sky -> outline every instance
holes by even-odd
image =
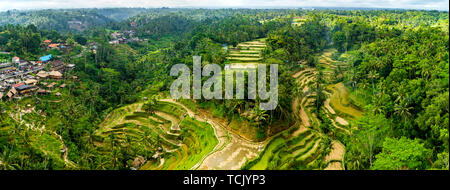
[[[355,7],[378,8],[392,8],[413,9],[442,10],[449,11],[449,0],[0,0],[0,11],[15,9],[21,10],[28,9],[45,9],[68,8],[94,8],[117,7],[143,7],[147,8],[164,7],[176,8],[177,7],[192,7],[215,8],[232,8],[237,7],[241,8],[282,7]]]

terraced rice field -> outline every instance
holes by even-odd
[[[361,117],[363,113],[360,108],[357,107],[350,102],[349,97],[349,93],[346,87],[345,87],[343,83],[336,83],[338,84],[328,85],[327,89],[332,92],[330,103],[331,106],[337,110],[345,117],[357,118]]]
[[[256,159],[248,163],[245,169],[256,170],[268,170],[279,169],[283,170],[290,169],[318,169],[323,156],[321,153],[325,147],[322,143],[322,137],[317,133],[312,130],[305,130],[296,136],[290,135],[288,134],[280,135],[271,140],[269,144],[265,148],[263,153]],[[289,131],[289,133],[293,133],[295,131]]]
[[[314,169],[343,170],[342,162],[345,151],[345,146],[335,139],[329,144],[325,144],[323,140],[325,135],[319,132],[320,121],[312,111],[315,106],[315,99],[316,93],[310,90],[315,84],[315,77],[318,73],[315,68],[306,68],[292,75],[296,80],[298,87],[302,91],[302,95],[295,98],[292,107],[294,115],[301,123],[296,130],[287,132],[272,139],[265,148],[263,153],[255,159],[246,164],[245,169],[263,170],[266,169]],[[349,104],[347,88],[341,83],[329,85],[326,95],[328,96],[322,108],[331,122],[331,127],[335,128],[336,133],[350,135],[349,123],[348,120],[362,116],[362,111]],[[327,79],[332,79],[334,73],[338,66],[345,69],[346,65],[338,61],[331,59],[332,55],[336,50],[330,49],[325,51],[320,57],[319,64],[324,68],[322,71]],[[330,148],[330,152],[324,156],[325,148]]]
[[[218,142],[213,127],[208,123],[199,121],[186,115],[187,110],[179,105],[168,102],[159,101],[156,105],[154,114],[150,114],[142,111],[142,103],[138,103],[123,107],[113,111],[100,126],[100,130],[96,131],[96,135],[101,138],[104,142],[96,143],[101,145],[110,141],[112,135],[120,145],[131,142],[141,142],[146,139],[151,142],[149,146],[145,149],[148,151],[155,151],[155,157],[146,158],[147,162],[140,168],[149,170],[158,169],[179,170],[190,169],[203,160],[205,156],[209,154],[215,149]]]
[[[255,68],[259,64],[262,59],[261,55],[261,51],[266,47],[264,40],[266,39],[260,39],[252,41],[246,42],[245,42],[238,44],[236,48],[230,47],[229,50],[229,54],[227,58],[231,63],[231,68],[236,69],[240,69]]]
[[[330,153],[330,154],[327,155],[324,160],[327,164],[328,163],[326,168],[324,169],[327,170],[342,170],[342,164],[343,156],[345,151],[345,147],[339,142],[337,141],[333,141],[332,144],[332,149]]]
[[[311,113],[311,108],[314,107],[315,94],[309,90],[309,86],[314,84],[315,80],[314,79],[317,72],[314,68],[308,68],[293,75],[300,89],[303,89],[303,96],[298,95],[298,97],[293,101],[292,111],[299,120],[297,127],[287,131],[282,134],[275,137],[266,145],[264,151],[260,156],[246,164],[245,169],[257,170],[276,169],[319,169],[324,156],[322,153],[327,146],[323,143],[323,136],[314,129],[318,125],[318,121],[314,114]]]
[[[214,127],[214,131],[219,141],[219,142],[212,152],[207,155],[205,155],[203,161],[193,166],[191,169],[210,170],[236,170],[241,168],[247,160],[255,158],[259,153],[266,142],[251,142],[228,130],[227,128],[214,118],[207,117],[199,113],[194,112],[180,103],[170,99],[161,100],[161,101],[170,102],[178,105],[182,107],[187,110],[187,114],[192,117],[199,121],[206,122],[210,124]]]
[[[349,121],[360,117],[364,114],[361,109],[351,103],[349,99],[350,94],[349,94],[348,90],[343,83],[338,83],[327,86],[326,93],[328,97],[324,104],[323,108],[327,116],[331,121],[333,126],[336,130],[337,133],[342,133],[347,135],[351,135]],[[319,65],[325,68],[324,71],[325,74],[328,79],[332,79],[335,72],[338,68],[344,70],[348,69],[349,65],[336,60],[332,59],[332,54],[337,51],[334,49],[327,49],[319,58]],[[326,170],[343,170],[342,162],[343,156],[345,153],[345,146],[338,141],[333,141],[331,152],[327,156],[324,161],[327,165]]]

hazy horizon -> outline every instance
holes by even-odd
[[[394,9],[436,10],[445,11],[449,11],[449,2],[446,0],[432,0],[428,1],[420,0],[368,0],[364,1],[360,0],[317,0],[319,1],[307,0],[302,1],[296,0],[234,0],[215,2],[211,0],[200,0],[196,1],[190,0],[158,0],[154,1],[138,0],[95,0],[97,1],[89,0],[19,0],[11,1],[0,0],[0,11],[15,10],[32,10],[55,9],[67,9],[90,8],[159,8],[163,7],[176,8],[211,8],[215,9],[226,8],[252,8],[256,9],[271,8],[355,8]]]

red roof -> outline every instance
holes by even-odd
[[[51,43],[51,40],[45,40],[42,42],[47,43]]]
[[[23,83],[19,83],[12,86],[15,88],[16,88],[20,86],[23,86],[25,84]]]
[[[60,45],[58,44],[51,44],[47,46],[51,48],[57,47]]]

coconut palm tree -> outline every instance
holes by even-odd
[[[255,107],[252,112],[252,114],[250,118],[256,123],[257,123],[258,127],[259,127],[259,126],[262,122],[266,121],[269,115],[266,112],[266,110],[262,110],[258,107]]]
[[[374,99],[373,98],[374,102],[374,109],[373,107],[374,114],[384,114],[385,112],[386,105],[385,107],[384,104],[384,103],[382,99],[383,95],[383,93],[377,93]]]
[[[407,100],[406,102],[406,98],[402,99],[399,103],[394,106],[394,113],[399,116],[403,117],[405,122],[406,122],[407,118],[408,118],[412,115],[411,112],[411,110],[415,109],[412,107],[408,107],[409,105]]]
[[[142,109],[142,110],[151,115],[154,113],[157,102],[156,98],[153,95],[147,102],[143,104]]]
[[[372,92],[373,96],[375,96],[374,91],[375,86],[374,85],[374,79],[377,79],[379,75],[376,71],[372,70],[370,72],[369,70],[368,77],[370,80],[371,78],[372,88]]]

